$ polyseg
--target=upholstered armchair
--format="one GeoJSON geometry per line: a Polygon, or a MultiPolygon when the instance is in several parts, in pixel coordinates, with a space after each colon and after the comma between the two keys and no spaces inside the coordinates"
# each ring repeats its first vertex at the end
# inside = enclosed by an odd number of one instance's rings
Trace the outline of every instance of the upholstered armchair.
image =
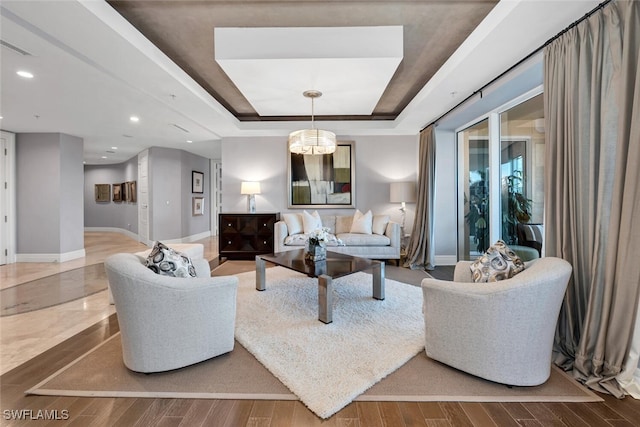
{"type": "Polygon", "coordinates": [[[545,257],[526,263],[526,269],[510,279],[488,283],[472,283],[470,266],[472,262],[462,261],[457,263],[453,281],[445,281],[428,278],[422,281],[425,327],[425,347],[427,356],[458,369],[488,380],[509,385],[532,386],[544,383],[550,376],[552,348],[558,316],[572,269],[569,263],[559,258],[545,257]]]}
{"type": "Polygon", "coordinates": [[[234,276],[210,277],[210,268],[206,259],[192,259],[198,277],[190,278],[171,277],[157,274],[144,265],[145,258],[135,254],[121,253],[108,257],[104,262],[110,288],[112,292],[121,333],[123,357],[124,364],[133,371],[148,373],[172,370],[193,364],[233,350],[238,279],[234,276]]]}

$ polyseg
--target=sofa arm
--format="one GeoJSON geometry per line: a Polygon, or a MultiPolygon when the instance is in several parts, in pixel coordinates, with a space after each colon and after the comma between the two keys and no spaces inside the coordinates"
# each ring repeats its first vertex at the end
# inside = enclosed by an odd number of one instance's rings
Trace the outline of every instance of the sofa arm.
{"type": "Polygon", "coordinates": [[[400,251],[401,245],[401,229],[400,224],[392,221],[390,221],[387,225],[385,232],[385,236],[386,236],[391,240],[390,246],[396,248],[400,251]]]}
{"type": "Polygon", "coordinates": [[[274,228],[274,252],[282,252],[285,250],[284,246],[284,242],[288,234],[288,229],[285,221],[280,220],[275,223],[274,228]]]}

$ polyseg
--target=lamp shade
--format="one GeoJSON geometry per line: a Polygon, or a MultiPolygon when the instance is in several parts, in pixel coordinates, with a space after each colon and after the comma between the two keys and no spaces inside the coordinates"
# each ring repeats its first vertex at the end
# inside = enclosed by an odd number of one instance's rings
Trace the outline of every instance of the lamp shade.
{"type": "Polygon", "coordinates": [[[241,194],[246,195],[260,194],[261,193],[260,184],[259,182],[242,182],[241,185],[241,194]]]}
{"type": "Polygon", "coordinates": [[[390,185],[390,202],[395,203],[400,203],[405,202],[412,203],[416,202],[416,189],[415,182],[410,181],[408,182],[392,182],[390,185]]]}
{"type": "Polygon", "coordinates": [[[306,129],[293,132],[289,135],[289,148],[292,153],[299,154],[309,154],[313,155],[330,154],[336,151],[336,137],[333,132],[317,129],[306,129]]]}

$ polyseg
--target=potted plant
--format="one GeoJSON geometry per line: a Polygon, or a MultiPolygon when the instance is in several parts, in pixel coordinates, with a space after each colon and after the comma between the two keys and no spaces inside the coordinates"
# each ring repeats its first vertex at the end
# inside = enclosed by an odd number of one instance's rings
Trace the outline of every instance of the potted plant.
{"type": "Polygon", "coordinates": [[[531,219],[531,199],[528,199],[521,191],[523,179],[522,171],[514,171],[512,175],[507,176],[503,178],[502,213],[502,237],[506,244],[517,244],[517,225],[520,223],[528,223],[531,219]]]}

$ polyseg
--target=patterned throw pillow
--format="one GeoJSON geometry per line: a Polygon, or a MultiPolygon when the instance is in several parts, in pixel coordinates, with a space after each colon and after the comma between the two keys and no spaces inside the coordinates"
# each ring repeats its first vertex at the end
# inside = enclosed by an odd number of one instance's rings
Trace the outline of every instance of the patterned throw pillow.
{"type": "Polygon", "coordinates": [[[472,273],[473,281],[477,283],[486,282],[493,282],[510,278],[514,276],[525,269],[524,264],[517,254],[506,245],[502,240],[498,240],[494,245],[488,248],[486,252],[475,261],[470,267],[472,273]]]}
{"type": "Polygon", "coordinates": [[[146,266],[157,274],[175,277],[196,277],[196,271],[190,259],[185,255],[171,248],[160,242],[156,242],[151,252],[146,260],[146,266]]]}

